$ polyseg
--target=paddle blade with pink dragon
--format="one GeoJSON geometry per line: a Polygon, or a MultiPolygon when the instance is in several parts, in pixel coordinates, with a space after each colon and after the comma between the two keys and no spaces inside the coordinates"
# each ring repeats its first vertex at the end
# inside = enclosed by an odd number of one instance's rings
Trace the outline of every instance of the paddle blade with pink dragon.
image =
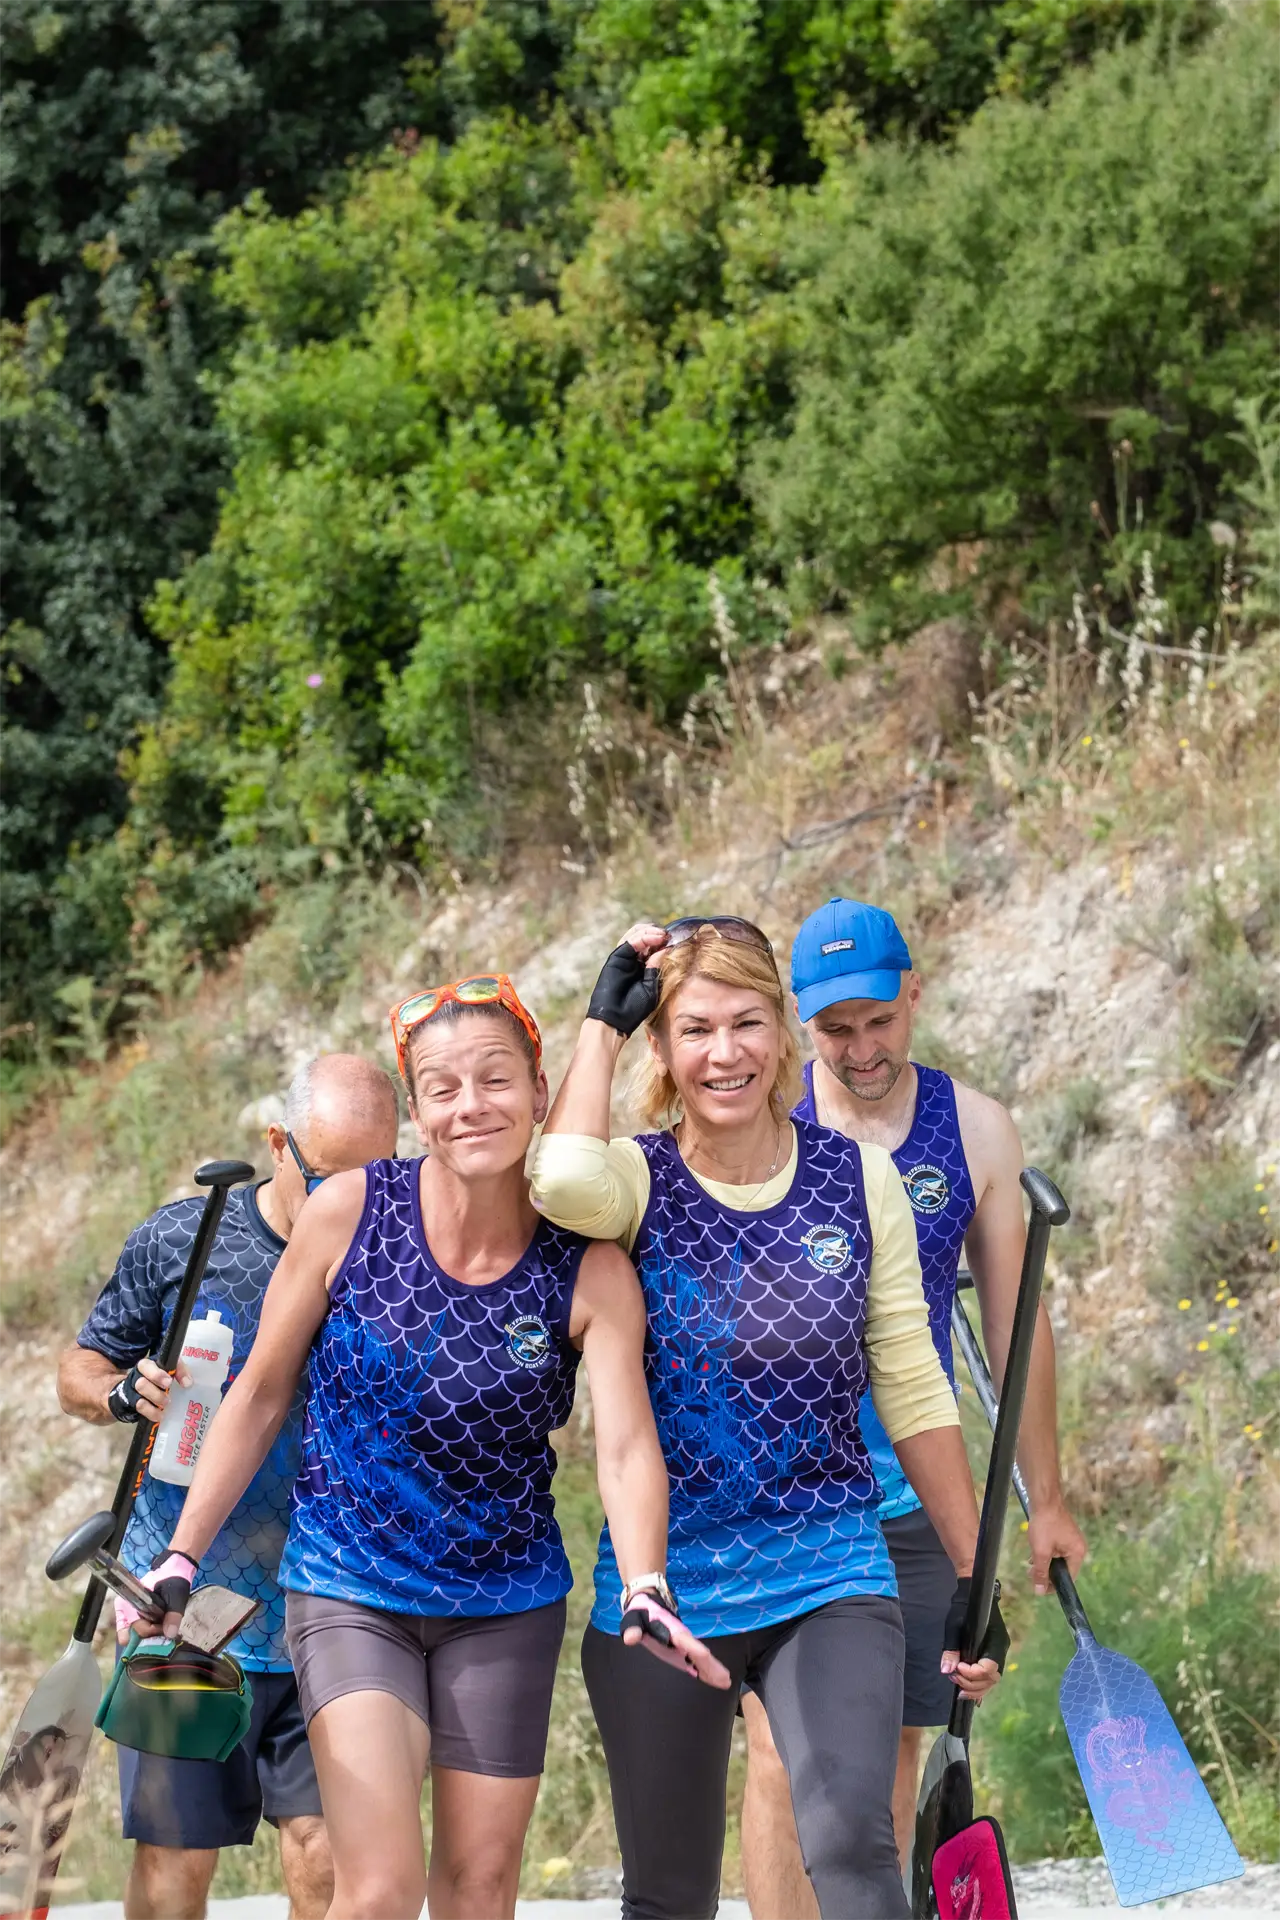
{"type": "Polygon", "coordinates": [[[1245,1867],[1161,1696],[1149,1676],[1131,1660],[1103,1646],[1077,1626],[1077,1650],[1060,1684],[1060,1708],[1121,1906],[1132,1906],[1241,1876],[1245,1867]]]}

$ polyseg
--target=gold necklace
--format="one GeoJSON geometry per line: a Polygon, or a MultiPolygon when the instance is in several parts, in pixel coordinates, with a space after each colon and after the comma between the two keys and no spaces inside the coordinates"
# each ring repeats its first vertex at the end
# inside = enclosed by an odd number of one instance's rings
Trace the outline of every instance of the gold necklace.
{"type": "MultiPolygon", "coordinates": [[[[781,1156],[783,1143],[786,1136],[786,1128],[776,1122],[777,1126],[776,1143],[774,1157],[770,1167],[761,1183],[746,1200],[735,1205],[735,1211],[749,1211],[776,1173],[781,1156]]],[[[683,1155],[678,1132],[675,1140],[683,1155]]],[[[729,1185],[733,1183],[720,1182],[716,1184],[729,1185]]]]}

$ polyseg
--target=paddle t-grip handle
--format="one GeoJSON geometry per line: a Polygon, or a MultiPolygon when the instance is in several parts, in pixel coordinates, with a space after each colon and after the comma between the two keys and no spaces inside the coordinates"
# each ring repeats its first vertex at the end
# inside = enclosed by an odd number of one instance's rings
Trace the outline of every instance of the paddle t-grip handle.
{"type": "MultiPolygon", "coordinates": [[[[958,1295],[953,1299],[952,1330],[967,1365],[980,1404],[990,1426],[995,1427],[998,1408],[998,1399],[990,1372],[965,1308],[958,1295]]],[[[1080,1596],[1065,1560],[1055,1557],[1050,1563],[1049,1574],[1068,1624],[1077,1638],[1095,1638],[1080,1596]]],[[[1031,1505],[1023,1477],[1015,1462],[1012,1478],[1013,1486],[1024,1514],[1030,1521],[1031,1505]]]]}
{"type": "MultiPolygon", "coordinates": [[[[230,1188],[255,1178],[256,1170],[251,1163],[231,1159],[203,1163],[193,1173],[196,1184],[209,1189],[171,1316],[155,1360],[170,1375],[176,1370],[189,1322],[214,1243],[230,1188]]],[[[111,1555],[117,1555],[148,1466],[156,1435],[156,1423],[142,1419],[136,1425],[111,1508],[116,1521],[111,1534],[101,1543],[111,1555]]],[[[88,1585],[73,1631],[75,1641],[92,1642],[106,1597],[107,1585],[95,1575],[88,1585]]]]}
{"type": "MultiPolygon", "coordinates": [[[[1030,1216],[1002,1389],[996,1416],[993,1444],[985,1486],[967,1611],[960,1652],[969,1661],[985,1637],[993,1605],[1006,1508],[1016,1465],[1015,1458],[1051,1228],[1070,1219],[1070,1209],[1055,1184],[1039,1170],[1029,1166],[1021,1173],[1021,1185],[1030,1202],[1030,1216]]],[[[957,1691],[948,1724],[951,1733],[968,1740],[974,1705],[957,1691]]]]}
{"type": "Polygon", "coordinates": [[[62,1541],[46,1562],[46,1576],[57,1582],[88,1564],[92,1567],[96,1576],[115,1592],[127,1600],[150,1622],[159,1622],[163,1617],[163,1611],[155,1595],[112,1554],[106,1550],[105,1544],[115,1529],[116,1515],[109,1508],[91,1516],[62,1541]]]}

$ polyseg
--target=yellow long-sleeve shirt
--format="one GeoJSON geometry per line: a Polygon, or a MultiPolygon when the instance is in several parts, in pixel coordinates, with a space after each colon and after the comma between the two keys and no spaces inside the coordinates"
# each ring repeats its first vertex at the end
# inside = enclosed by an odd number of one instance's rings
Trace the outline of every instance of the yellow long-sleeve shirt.
{"type": "MultiPolygon", "coordinates": [[[[860,1144],[865,1198],[873,1246],[864,1335],[873,1400],[884,1429],[894,1442],[928,1430],[959,1424],[955,1397],[934,1347],[922,1285],[914,1220],[902,1182],[886,1149],[860,1144]]],[[[650,1168],[639,1145],[629,1137],[608,1141],[586,1135],[556,1134],[541,1139],[532,1166],[533,1203],[556,1224],[592,1238],[617,1240],[631,1250],[650,1198],[650,1168]]],[[[789,1190],[798,1168],[798,1142],[793,1126],[789,1161],[760,1188],[731,1185],[694,1175],[712,1198],[739,1211],[763,1211],[778,1204],[789,1190]]]]}

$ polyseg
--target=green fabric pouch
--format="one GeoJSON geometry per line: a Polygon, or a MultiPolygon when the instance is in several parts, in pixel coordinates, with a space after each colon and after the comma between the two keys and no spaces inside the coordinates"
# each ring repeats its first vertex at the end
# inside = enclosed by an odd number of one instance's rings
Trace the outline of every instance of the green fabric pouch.
{"type": "Polygon", "coordinates": [[[171,1758],[226,1761],[250,1726],[252,1687],[238,1662],[228,1654],[211,1655],[169,1640],[140,1641],[135,1631],[117,1663],[97,1713],[95,1725],[117,1744],[171,1758]]]}

